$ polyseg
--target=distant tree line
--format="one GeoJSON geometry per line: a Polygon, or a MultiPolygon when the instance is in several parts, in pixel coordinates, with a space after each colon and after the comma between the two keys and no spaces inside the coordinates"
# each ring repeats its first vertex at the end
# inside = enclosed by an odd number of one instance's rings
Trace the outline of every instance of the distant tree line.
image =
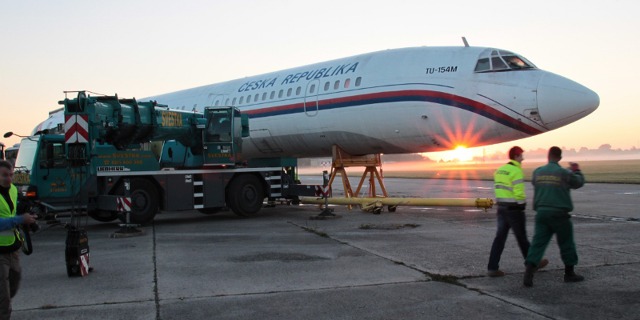
{"type": "MultiPolygon", "coordinates": [[[[572,148],[560,147],[563,151],[563,158],[574,158],[587,159],[592,158],[596,159],[607,158],[617,158],[640,159],[640,148],[635,147],[635,146],[629,149],[614,148],[609,144],[604,144],[596,149],[591,149],[584,147],[578,149],[572,148]]],[[[548,150],[544,148],[537,148],[539,149],[527,150],[525,152],[525,159],[546,159],[548,150]]],[[[484,157],[484,161],[500,161],[508,158],[505,152],[499,152],[499,151],[484,157]]],[[[474,161],[483,161],[483,157],[474,157],[474,161]]]]}
{"type": "MultiPolygon", "coordinates": [[[[621,158],[630,159],[640,159],[640,148],[634,146],[629,149],[614,148],[609,144],[604,144],[595,149],[591,149],[584,147],[578,149],[572,148],[561,147],[563,151],[563,158],[568,159],[578,159],[587,160],[591,159],[598,160],[605,158],[617,159],[621,158]]],[[[418,161],[425,162],[437,162],[426,155],[415,153],[409,154],[383,154],[382,159],[384,163],[401,162],[414,162],[418,161]]],[[[497,151],[484,156],[475,156],[471,162],[490,162],[503,161],[508,158],[506,152],[497,151]]],[[[303,167],[310,166],[317,166],[330,164],[331,158],[305,158],[298,160],[298,164],[303,167]]],[[[530,160],[546,160],[548,149],[543,148],[539,148],[525,151],[525,159],[530,160]]],[[[454,159],[447,162],[457,162],[460,160],[454,159]]],[[[441,159],[439,162],[445,162],[441,159]]]]}
{"type": "Polygon", "coordinates": [[[416,153],[413,153],[409,154],[383,154],[382,157],[383,162],[402,162],[419,161],[424,161],[431,162],[435,161],[431,159],[426,156],[416,153]]]}

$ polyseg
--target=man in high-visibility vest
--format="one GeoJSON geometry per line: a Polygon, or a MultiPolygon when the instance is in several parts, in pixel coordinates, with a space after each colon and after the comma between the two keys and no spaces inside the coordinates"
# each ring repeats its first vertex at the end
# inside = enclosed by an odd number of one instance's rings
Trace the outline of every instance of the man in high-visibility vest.
{"type": "Polygon", "coordinates": [[[534,273],[553,235],[556,234],[562,260],[565,266],[564,282],[578,282],[583,281],[584,277],[575,273],[574,267],[579,262],[573,235],[573,226],[569,212],[573,211],[573,204],[570,194],[570,189],[578,189],[584,185],[584,178],[578,163],[570,163],[570,169],[560,167],[559,162],[562,158],[562,151],[559,147],[555,146],[549,149],[548,156],[548,164],[538,168],[533,172],[532,183],[534,187],[534,210],[536,210],[535,229],[531,247],[526,260],[526,268],[523,281],[524,286],[529,287],[533,286],[534,273]]]}
{"type": "MultiPolygon", "coordinates": [[[[506,275],[503,271],[499,269],[499,263],[510,228],[512,229],[523,257],[526,259],[530,245],[526,231],[526,219],[525,215],[526,201],[526,196],[524,186],[524,175],[521,166],[522,161],[524,160],[523,149],[517,146],[513,146],[509,151],[509,157],[510,161],[496,170],[494,174],[494,187],[497,205],[497,231],[492,245],[488,267],[487,275],[491,277],[498,277],[506,275]]],[[[538,265],[538,269],[542,268],[548,264],[548,260],[544,259],[538,265]]]]}
{"type": "Polygon", "coordinates": [[[23,244],[16,227],[21,224],[31,224],[35,223],[35,216],[28,214],[16,216],[16,210],[18,203],[18,189],[12,184],[13,168],[10,162],[4,160],[0,160],[0,263],[0,320],[10,319],[12,309],[11,306],[11,299],[17,292],[21,276],[21,269],[19,259],[19,250],[23,244]]]}

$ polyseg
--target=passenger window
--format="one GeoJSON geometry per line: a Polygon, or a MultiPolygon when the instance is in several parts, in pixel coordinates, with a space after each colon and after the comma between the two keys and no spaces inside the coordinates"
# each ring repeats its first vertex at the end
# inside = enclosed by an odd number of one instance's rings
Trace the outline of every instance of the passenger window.
{"type": "Polygon", "coordinates": [[[335,90],[339,89],[340,83],[340,82],[338,79],[336,82],[335,80],[334,86],[334,90],[335,90]]]}
{"type": "Polygon", "coordinates": [[[240,97],[239,102],[239,104],[243,104],[243,101],[244,97],[240,97]]]}
{"type": "Polygon", "coordinates": [[[235,105],[236,103],[236,98],[233,98],[232,101],[232,105],[235,105]]]}
{"type": "Polygon", "coordinates": [[[251,101],[251,95],[247,96],[247,103],[250,103],[251,101]]]}
{"type": "Polygon", "coordinates": [[[259,100],[259,95],[257,92],[254,97],[254,102],[258,102],[259,100]]]}
{"type": "Polygon", "coordinates": [[[301,87],[297,87],[296,91],[296,95],[300,95],[301,91],[301,87]]]}
{"type": "Polygon", "coordinates": [[[355,82],[355,86],[358,87],[362,84],[361,83],[362,77],[357,77],[355,82]]]}
{"type": "Polygon", "coordinates": [[[312,94],[314,93],[315,89],[315,84],[312,84],[310,87],[309,93],[310,92],[312,94]]]}
{"type": "Polygon", "coordinates": [[[219,100],[216,100],[214,106],[218,106],[219,104],[219,100]]]}
{"type": "Polygon", "coordinates": [[[330,87],[330,82],[326,82],[324,86],[324,91],[328,91],[330,87]]]}
{"type": "Polygon", "coordinates": [[[282,98],[283,96],[284,91],[281,89],[280,91],[279,89],[278,98],[282,98]]]}
{"type": "Polygon", "coordinates": [[[290,97],[292,93],[292,88],[289,88],[287,91],[287,97],[290,97]]]}
{"type": "Polygon", "coordinates": [[[272,91],[270,95],[270,99],[273,100],[275,96],[275,91],[272,91]]]}
{"type": "Polygon", "coordinates": [[[267,93],[265,93],[267,92],[263,93],[262,97],[262,101],[266,100],[267,93]]]}
{"type": "Polygon", "coordinates": [[[228,97],[225,101],[225,105],[228,106],[229,104],[229,99],[228,97]]]}
{"type": "Polygon", "coordinates": [[[350,78],[349,78],[347,79],[346,79],[344,83],[344,88],[346,88],[344,89],[349,88],[350,84],[350,78]]]}

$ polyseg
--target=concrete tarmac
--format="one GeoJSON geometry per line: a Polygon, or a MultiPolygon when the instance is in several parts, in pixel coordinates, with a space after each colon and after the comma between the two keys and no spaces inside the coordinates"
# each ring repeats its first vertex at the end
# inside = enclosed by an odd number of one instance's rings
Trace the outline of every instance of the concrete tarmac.
{"type": "MultiPolygon", "coordinates": [[[[500,265],[507,275],[501,278],[485,277],[490,248],[495,232],[495,209],[428,207],[401,207],[395,212],[376,215],[334,206],[341,218],[330,220],[308,220],[319,210],[314,206],[281,206],[263,209],[258,217],[243,219],[227,212],[206,216],[195,211],[161,213],[140,237],[112,239],[108,236],[117,229],[117,223],[84,222],[88,231],[93,272],[83,278],[67,278],[64,257],[66,231],[60,227],[51,227],[34,235],[34,254],[21,257],[23,276],[20,290],[13,300],[13,319],[471,319],[640,319],[640,221],[640,185],[589,184],[573,193],[576,208],[573,220],[580,263],[575,270],[587,278],[583,283],[563,283],[563,266],[554,238],[547,251],[549,266],[535,275],[533,288],[522,287],[523,261],[513,236],[508,238],[500,265]]],[[[456,197],[492,197],[491,182],[482,181],[386,179],[391,196],[456,197]]],[[[528,207],[528,233],[532,237],[534,212],[528,207]]],[[[318,183],[315,177],[308,177],[304,183],[318,183]]]]}

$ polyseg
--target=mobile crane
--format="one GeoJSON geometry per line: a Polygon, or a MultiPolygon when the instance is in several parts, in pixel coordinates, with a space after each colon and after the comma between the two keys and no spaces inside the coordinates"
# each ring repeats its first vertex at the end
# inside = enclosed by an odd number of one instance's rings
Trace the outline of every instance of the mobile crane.
{"type": "Polygon", "coordinates": [[[296,159],[242,159],[242,138],[249,135],[249,118],[234,107],[206,108],[202,113],[170,109],[153,101],[141,102],[131,99],[121,99],[116,96],[88,96],[81,90],[75,98],[58,101],[64,108],[65,120],[63,134],[42,133],[22,139],[15,168],[14,181],[24,195],[33,200],[48,213],[80,209],[96,220],[106,222],[118,219],[125,191],[125,180],[130,181],[130,222],[142,224],[152,221],[159,210],[172,211],[197,209],[204,213],[214,213],[227,207],[240,216],[251,216],[259,211],[265,198],[274,199],[283,197],[283,189],[294,190],[287,185],[296,169],[296,159]]]}

